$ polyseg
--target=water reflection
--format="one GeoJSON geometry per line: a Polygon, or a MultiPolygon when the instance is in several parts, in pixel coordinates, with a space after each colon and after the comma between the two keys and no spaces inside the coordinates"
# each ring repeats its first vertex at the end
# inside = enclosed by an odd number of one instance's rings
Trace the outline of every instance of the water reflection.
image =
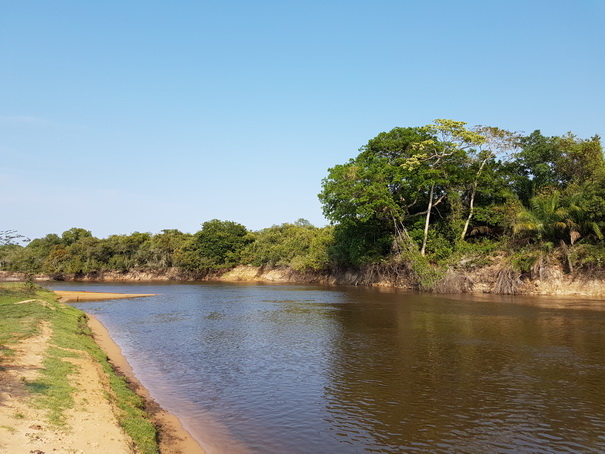
{"type": "Polygon", "coordinates": [[[576,309],[557,309],[532,299],[481,297],[440,297],[363,289],[280,286],[206,284],[141,287],[105,286],[106,291],[133,291],[159,294],[153,298],[79,304],[83,309],[98,315],[124,350],[142,381],[162,405],[182,416],[193,433],[205,440],[209,452],[301,453],[420,452],[605,452],[605,396],[601,389],[605,379],[605,312],[593,308],[603,305],[586,300],[574,303],[576,309]]]}
{"type": "MultiPolygon", "coordinates": [[[[488,306],[475,302],[473,306],[453,300],[416,295],[380,296],[380,303],[368,304],[376,296],[369,294],[338,313],[343,331],[341,342],[333,345],[331,354],[330,383],[326,390],[331,428],[336,437],[351,445],[363,444],[368,452],[448,451],[479,452],[494,450],[501,452],[546,452],[585,449],[605,449],[605,443],[599,434],[604,433],[605,414],[600,386],[605,375],[602,359],[604,336],[585,326],[590,314],[564,314],[538,310],[534,307],[514,305],[488,306]]],[[[597,325],[603,328],[603,320],[600,316],[597,325]]]]}

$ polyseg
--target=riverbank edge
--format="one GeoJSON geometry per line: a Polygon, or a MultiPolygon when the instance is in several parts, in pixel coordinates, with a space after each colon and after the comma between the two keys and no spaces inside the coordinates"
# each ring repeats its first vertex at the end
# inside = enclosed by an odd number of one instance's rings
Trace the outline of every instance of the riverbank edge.
{"type": "Polygon", "coordinates": [[[88,325],[93,334],[94,341],[105,354],[116,371],[126,377],[131,387],[145,402],[145,409],[150,415],[159,433],[160,453],[206,454],[198,441],[184,428],[179,418],[161,407],[153,398],[148,389],[141,384],[119,346],[115,343],[106,327],[93,315],[86,313],[88,325]]]}
{"type": "MultiPolygon", "coordinates": [[[[97,272],[84,275],[59,275],[37,274],[32,279],[41,282],[62,282],[151,283],[182,282],[189,283],[214,281],[223,282],[314,284],[333,286],[342,285],[390,288],[413,291],[418,290],[417,278],[413,276],[406,264],[387,267],[379,265],[334,271],[297,271],[289,267],[261,267],[246,265],[237,266],[232,269],[197,275],[173,268],[162,270],[132,270],[127,272],[109,271],[97,272]]],[[[489,266],[468,267],[464,269],[448,269],[431,291],[432,293],[467,294],[510,294],[534,296],[568,296],[605,297],[605,270],[588,273],[577,272],[569,274],[559,266],[544,266],[531,273],[518,272],[509,267],[503,266],[501,261],[496,260],[489,266]]],[[[19,272],[0,271],[0,281],[26,281],[28,276],[19,272]]]]}

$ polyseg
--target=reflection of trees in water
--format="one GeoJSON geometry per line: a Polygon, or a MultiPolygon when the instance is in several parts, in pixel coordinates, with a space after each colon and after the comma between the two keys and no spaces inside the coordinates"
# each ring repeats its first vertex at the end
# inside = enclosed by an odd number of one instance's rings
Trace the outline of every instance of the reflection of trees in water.
{"type": "Polygon", "coordinates": [[[398,452],[415,449],[457,449],[483,451],[487,448],[533,447],[564,446],[569,439],[587,447],[605,447],[605,442],[597,438],[605,428],[605,397],[598,391],[605,378],[605,314],[550,310],[520,305],[456,301],[429,296],[366,293],[355,304],[347,304],[334,314],[341,322],[341,337],[332,346],[325,397],[328,403],[326,408],[333,435],[343,443],[362,445],[369,451],[398,452]]]}

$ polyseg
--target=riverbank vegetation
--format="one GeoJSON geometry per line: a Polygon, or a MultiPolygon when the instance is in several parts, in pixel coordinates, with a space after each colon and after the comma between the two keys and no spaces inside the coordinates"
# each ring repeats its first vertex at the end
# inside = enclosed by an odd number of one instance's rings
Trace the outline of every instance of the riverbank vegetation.
{"type": "Polygon", "coordinates": [[[493,127],[469,127],[462,121],[440,120],[422,127],[399,127],[376,135],[349,161],[330,168],[318,194],[330,226],[316,227],[303,220],[252,231],[233,221],[212,220],[204,223],[200,231],[191,234],[169,229],[156,234],[138,232],[98,239],[88,230],[78,228],[36,239],[23,247],[6,236],[0,249],[0,266],[3,270],[48,274],[57,278],[98,274],[107,271],[129,272],[133,270],[176,271],[176,277],[196,279],[214,276],[239,265],[290,268],[298,272],[334,273],[346,270],[371,270],[376,279],[390,279],[395,283],[403,276],[417,288],[436,291],[464,290],[465,272],[497,263],[497,292],[514,293],[523,279],[547,278],[553,268],[565,273],[600,274],[605,266],[605,164],[600,136],[584,139],[569,133],[558,136],[545,136],[538,130],[526,135],[493,127]]]}

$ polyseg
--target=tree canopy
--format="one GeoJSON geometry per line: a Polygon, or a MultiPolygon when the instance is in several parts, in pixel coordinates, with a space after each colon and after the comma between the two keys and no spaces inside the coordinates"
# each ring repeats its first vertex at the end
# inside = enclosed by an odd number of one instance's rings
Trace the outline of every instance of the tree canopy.
{"type": "Polygon", "coordinates": [[[560,209],[568,206],[567,229],[567,242],[579,235],[599,240],[603,220],[605,168],[602,146],[598,136],[583,141],[571,133],[558,137],[545,137],[538,130],[526,136],[491,126],[467,127],[465,122],[439,119],[426,126],[397,128],[379,134],[360,149],[357,156],[328,170],[328,175],[322,182],[322,190],[319,196],[326,217],[336,225],[336,233],[342,255],[357,260],[383,260],[388,256],[395,256],[405,250],[418,250],[421,255],[445,249],[455,249],[457,242],[489,236],[503,238],[507,235],[527,235],[538,230],[528,228],[531,215],[537,220],[540,203],[556,192],[560,209]],[[360,247],[373,253],[363,255],[358,252],[360,247]],[[342,253],[345,243],[350,248],[349,253],[342,253]]]}
{"type": "Polygon", "coordinates": [[[77,275],[102,271],[159,270],[174,268],[201,275],[221,272],[237,265],[286,266],[298,271],[321,271],[374,264],[415,263],[435,265],[453,260],[465,251],[499,248],[504,254],[513,251],[528,257],[527,246],[542,251],[562,250],[571,269],[571,257],[579,257],[586,263],[605,263],[605,161],[600,137],[580,138],[572,133],[548,137],[538,130],[526,135],[492,126],[470,126],[460,121],[439,119],[426,126],[398,127],[378,134],[359,149],[356,156],[329,169],[321,183],[320,202],[330,226],[316,227],[303,219],[252,231],[237,222],[214,219],[203,223],[196,233],[185,233],[168,228],[156,234],[142,232],[114,235],[100,239],[84,228],[74,227],[60,234],[52,233],[29,242],[14,230],[0,231],[0,268],[7,270],[77,275]]]}

